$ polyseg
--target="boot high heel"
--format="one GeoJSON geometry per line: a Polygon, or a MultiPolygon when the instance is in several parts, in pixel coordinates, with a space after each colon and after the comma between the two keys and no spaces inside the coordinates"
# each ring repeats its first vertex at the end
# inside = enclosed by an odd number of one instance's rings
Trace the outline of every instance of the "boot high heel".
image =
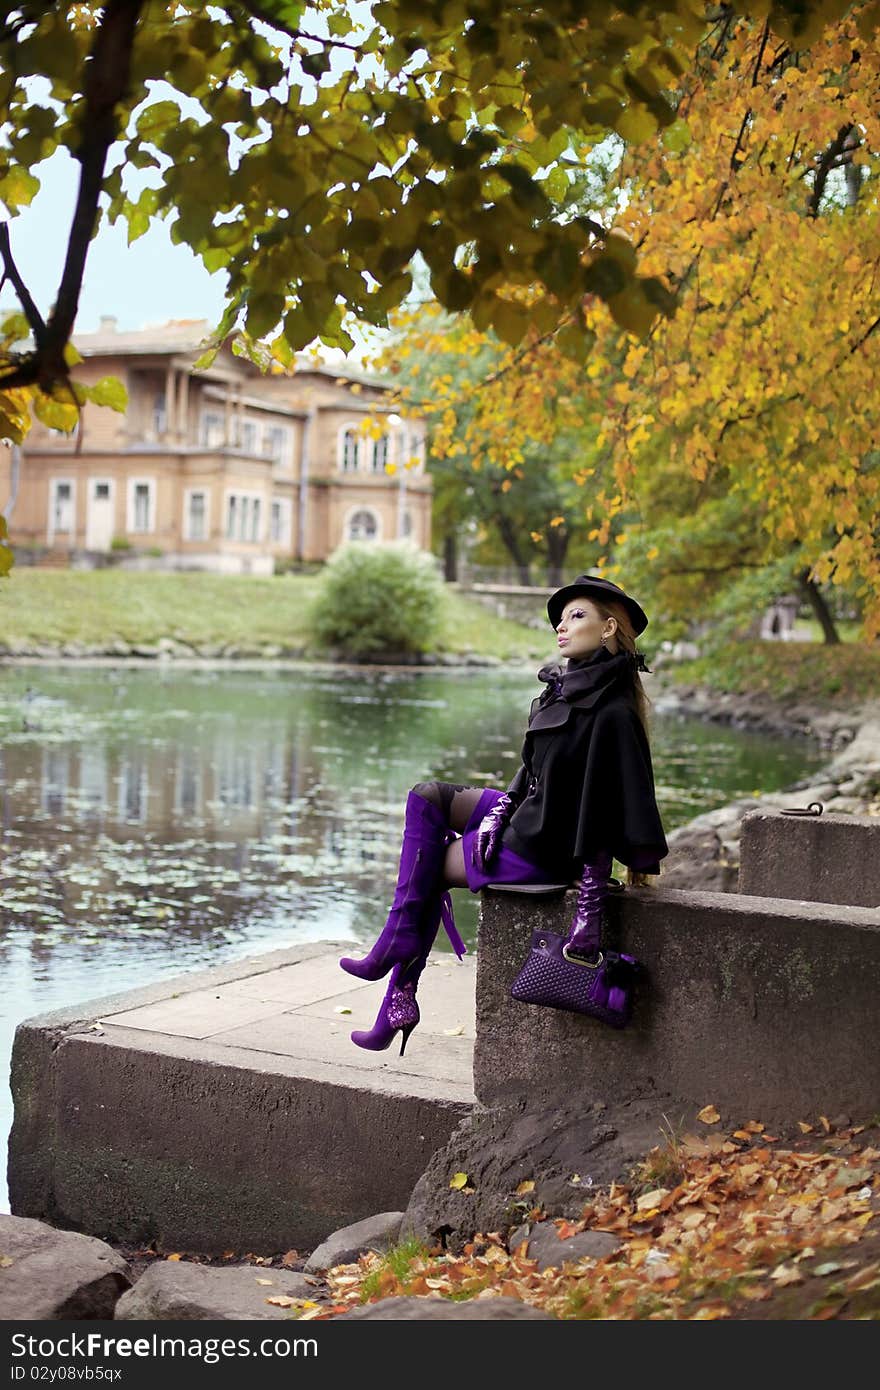
{"type": "Polygon", "coordinates": [[[398,987],[397,980],[402,971],[398,968],[394,972],[372,1030],[356,1030],[351,1033],[351,1041],[361,1048],[376,1051],[387,1049],[397,1032],[401,1032],[400,1056],[403,1056],[408,1038],[420,1020],[420,1012],[416,997],[416,980],[408,981],[398,987]]]}

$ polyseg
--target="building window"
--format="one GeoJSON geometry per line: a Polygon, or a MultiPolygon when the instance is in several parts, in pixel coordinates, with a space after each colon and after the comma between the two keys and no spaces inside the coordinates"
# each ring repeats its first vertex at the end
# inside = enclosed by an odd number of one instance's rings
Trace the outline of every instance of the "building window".
{"type": "Polygon", "coordinates": [[[155,484],[153,480],[141,480],[133,479],[129,481],[128,500],[127,531],[131,533],[147,533],[155,530],[155,484]]]}
{"type": "Polygon", "coordinates": [[[97,500],[109,500],[110,496],[110,482],[94,482],[93,497],[97,500]]]}
{"type": "Polygon", "coordinates": [[[153,433],[156,438],[160,437],[165,434],[167,427],[167,417],[166,398],[164,392],[158,392],[154,398],[152,420],[153,433]]]}
{"type": "Polygon", "coordinates": [[[372,441],[372,457],[371,464],[373,473],[384,473],[389,457],[389,438],[387,434],[383,434],[382,436],[372,441]]]}
{"type": "Polygon", "coordinates": [[[226,539],[248,542],[258,542],[261,538],[262,498],[257,495],[244,493],[231,493],[227,495],[226,539]]]}
{"type": "Polygon", "coordinates": [[[290,431],[284,426],[273,425],[265,427],[263,437],[263,451],[265,455],[281,466],[289,466],[290,460],[290,431]]]}
{"type": "Polygon", "coordinates": [[[207,448],[218,448],[223,447],[225,440],[225,422],[224,417],[221,413],[205,411],[201,417],[200,437],[202,445],[207,448]]]}
{"type": "Polygon", "coordinates": [[[348,522],[348,540],[354,540],[372,541],[378,538],[379,528],[378,519],[375,513],[366,509],[359,509],[352,514],[348,522]]]}
{"type": "Polygon", "coordinates": [[[74,485],[72,480],[53,480],[51,490],[49,525],[50,537],[59,534],[72,534],[74,530],[74,485]]]}
{"type": "Polygon", "coordinates": [[[207,539],[207,532],[208,512],[207,508],[208,494],[203,490],[191,490],[186,493],[185,499],[184,522],[184,538],[188,540],[199,541],[207,539]]]}
{"type": "Polygon", "coordinates": [[[241,449],[245,452],[251,454],[257,454],[257,449],[258,428],[256,422],[251,420],[243,420],[241,423],[241,449]]]}
{"type": "Polygon", "coordinates": [[[341,471],[345,473],[358,472],[361,440],[357,428],[350,426],[344,429],[341,436],[341,446],[340,461],[341,471]]]}
{"type": "Polygon", "coordinates": [[[271,504],[270,525],[270,539],[272,543],[282,545],[289,545],[291,537],[291,504],[289,499],[274,499],[271,504]]]}
{"type": "Polygon", "coordinates": [[[401,538],[406,539],[411,538],[413,530],[412,513],[407,509],[402,512],[400,527],[400,532],[401,538]]]}

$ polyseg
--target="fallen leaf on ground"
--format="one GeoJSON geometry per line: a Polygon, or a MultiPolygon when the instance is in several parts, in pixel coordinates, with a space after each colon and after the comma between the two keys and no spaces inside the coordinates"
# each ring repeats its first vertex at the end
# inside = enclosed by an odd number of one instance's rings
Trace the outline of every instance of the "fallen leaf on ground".
{"type": "Polygon", "coordinates": [[[709,1125],[718,1123],[720,1119],[720,1115],[715,1106],[710,1104],[703,1107],[698,1113],[697,1118],[705,1124],[709,1125]]]}
{"type": "Polygon", "coordinates": [[[466,1186],[469,1180],[467,1174],[463,1172],[456,1172],[453,1176],[449,1183],[449,1188],[456,1190],[461,1190],[466,1186]]]}

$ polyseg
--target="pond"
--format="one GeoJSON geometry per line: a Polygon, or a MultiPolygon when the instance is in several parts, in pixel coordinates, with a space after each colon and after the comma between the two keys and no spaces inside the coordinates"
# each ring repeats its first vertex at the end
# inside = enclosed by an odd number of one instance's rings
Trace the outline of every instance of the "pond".
{"type": "MultiPolygon", "coordinates": [[[[528,703],[538,689],[532,670],[514,668],[427,670],[69,667],[0,668],[0,795],[2,799],[0,1060],[6,1075],[15,1025],[28,1016],[253,954],[320,938],[368,944],[383,923],[394,884],[405,793],[415,781],[431,779],[505,786],[516,770],[528,703]]],[[[700,722],[656,716],[652,733],[658,800],[667,830],[740,794],[786,786],[825,758],[803,740],[747,734],[700,722]]],[[[454,895],[458,925],[469,946],[476,940],[477,899],[459,890],[454,895]]],[[[6,1083],[0,1092],[0,1134],[4,1145],[13,1113],[6,1083]]],[[[0,1185],[0,1210],[7,1210],[4,1185],[0,1185]]]]}

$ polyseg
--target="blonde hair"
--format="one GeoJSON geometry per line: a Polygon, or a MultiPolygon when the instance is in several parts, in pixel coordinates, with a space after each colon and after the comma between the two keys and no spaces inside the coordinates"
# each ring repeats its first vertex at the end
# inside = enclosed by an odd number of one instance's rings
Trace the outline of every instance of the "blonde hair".
{"type": "MultiPolygon", "coordinates": [[[[617,630],[615,635],[621,647],[632,655],[636,655],[636,637],[626,610],[622,605],[614,601],[599,601],[590,594],[589,598],[599,613],[605,618],[613,617],[617,622],[617,630]]],[[[632,674],[632,687],[636,711],[645,733],[646,738],[650,741],[648,708],[650,702],[641,682],[638,671],[634,668],[632,674]]],[[[639,887],[649,886],[649,876],[627,868],[627,880],[630,886],[639,887]]]]}

